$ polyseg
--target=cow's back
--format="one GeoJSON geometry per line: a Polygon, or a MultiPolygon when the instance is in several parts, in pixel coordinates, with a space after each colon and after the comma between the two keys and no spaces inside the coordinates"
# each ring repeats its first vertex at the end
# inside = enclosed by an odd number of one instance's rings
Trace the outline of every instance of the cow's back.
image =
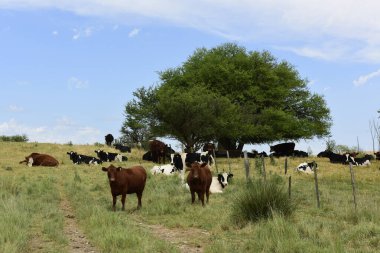
{"type": "Polygon", "coordinates": [[[58,166],[59,162],[53,157],[49,155],[43,154],[41,154],[37,156],[33,159],[33,165],[40,166],[52,166],[50,167],[58,166]]]}
{"type": "Polygon", "coordinates": [[[120,189],[123,193],[125,190],[127,194],[134,193],[139,193],[143,191],[146,183],[147,175],[145,169],[141,166],[135,166],[130,168],[122,170],[122,172],[118,178],[118,180],[117,178],[118,184],[122,186],[122,189],[120,189]]]}

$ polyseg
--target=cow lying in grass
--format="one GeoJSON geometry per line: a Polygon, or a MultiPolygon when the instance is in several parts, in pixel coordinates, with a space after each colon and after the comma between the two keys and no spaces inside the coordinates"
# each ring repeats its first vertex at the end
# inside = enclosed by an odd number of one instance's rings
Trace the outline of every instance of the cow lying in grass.
{"type": "Polygon", "coordinates": [[[140,209],[142,205],[141,202],[142,195],[144,190],[147,176],[145,169],[141,166],[134,166],[130,168],[126,168],[116,167],[111,165],[107,168],[102,166],[102,170],[106,172],[108,177],[112,195],[113,199],[113,211],[116,211],[116,206],[115,208],[117,197],[118,195],[122,195],[121,201],[122,203],[122,210],[125,210],[125,204],[126,194],[132,194],[136,193],[138,200],[138,204],[137,209],[140,209]]]}
{"type": "Polygon", "coordinates": [[[36,166],[46,166],[53,167],[58,166],[59,162],[53,157],[49,155],[45,154],[35,153],[31,153],[29,156],[25,157],[25,160],[19,162],[20,164],[22,163],[26,163],[29,167],[36,166]]]}
{"type": "Polygon", "coordinates": [[[176,170],[174,166],[170,164],[165,164],[167,165],[156,165],[152,167],[151,172],[152,175],[161,174],[169,175],[173,175],[176,170]]]}
{"type": "Polygon", "coordinates": [[[125,156],[121,156],[123,155],[116,153],[106,152],[102,150],[95,150],[94,152],[96,153],[99,159],[103,162],[109,162],[116,161],[123,162],[121,161],[126,161],[129,159],[125,156]]]}
{"type": "Polygon", "coordinates": [[[315,168],[316,170],[318,166],[317,163],[313,162],[308,163],[306,162],[299,164],[295,169],[296,171],[301,172],[308,174],[312,174],[314,171],[315,168]]]}
{"type": "Polygon", "coordinates": [[[212,182],[210,188],[210,193],[223,193],[223,191],[228,184],[233,175],[234,174],[230,173],[222,172],[224,173],[219,173],[218,176],[214,177],[212,177],[212,182]]]}
{"type": "Polygon", "coordinates": [[[73,163],[74,164],[83,164],[81,163],[90,164],[88,165],[92,164],[97,165],[102,163],[102,161],[101,160],[94,157],[79,154],[75,153],[77,152],[71,151],[66,153],[69,155],[70,159],[73,163]]]}

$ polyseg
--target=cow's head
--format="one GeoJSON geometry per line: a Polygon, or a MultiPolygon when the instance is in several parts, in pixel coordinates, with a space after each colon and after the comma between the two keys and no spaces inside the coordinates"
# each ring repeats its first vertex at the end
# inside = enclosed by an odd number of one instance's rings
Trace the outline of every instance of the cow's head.
{"type": "Polygon", "coordinates": [[[102,167],[102,170],[105,172],[107,172],[108,178],[110,183],[115,181],[117,176],[117,173],[121,171],[121,167],[116,167],[111,164],[108,168],[104,167],[102,167]]]}
{"type": "Polygon", "coordinates": [[[184,166],[183,163],[181,155],[177,153],[173,154],[171,154],[171,165],[172,165],[178,170],[182,170],[184,166]]]}
{"type": "Polygon", "coordinates": [[[224,173],[226,172],[218,174],[218,181],[221,185],[223,189],[225,187],[229,184],[228,183],[233,176],[233,174],[231,173],[224,173]]]}

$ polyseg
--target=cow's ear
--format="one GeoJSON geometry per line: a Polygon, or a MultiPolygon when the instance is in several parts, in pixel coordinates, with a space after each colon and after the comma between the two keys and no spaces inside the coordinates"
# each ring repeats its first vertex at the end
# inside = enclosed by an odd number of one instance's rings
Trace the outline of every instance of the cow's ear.
{"type": "Polygon", "coordinates": [[[218,174],[218,180],[222,180],[220,179],[224,177],[220,174],[218,174]]]}
{"type": "Polygon", "coordinates": [[[102,167],[102,170],[106,172],[107,170],[108,172],[108,168],[104,167],[102,167]]]}
{"type": "Polygon", "coordinates": [[[229,177],[233,177],[233,174],[231,173],[227,176],[229,177]]]}

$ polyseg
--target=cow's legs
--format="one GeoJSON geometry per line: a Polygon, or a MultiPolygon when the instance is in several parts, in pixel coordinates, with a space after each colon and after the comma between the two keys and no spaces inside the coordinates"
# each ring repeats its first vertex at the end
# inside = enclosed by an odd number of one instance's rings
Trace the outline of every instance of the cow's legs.
{"type": "Polygon", "coordinates": [[[202,204],[203,207],[204,205],[204,193],[198,192],[198,199],[201,200],[202,204]]]}
{"type": "Polygon", "coordinates": [[[207,204],[209,200],[209,189],[206,189],[206,196],[207,202],[206,200],[207,204]]]}
{"type": "Polygon", "coordinates": [[[191,191],[192,203],[193,204],[195,200],[195,192],[193,191],[191,191]]]}
{"type": "Polygon", "coordinates": [[[141,198],[142,200],[142,191],[141,193],[137,193],[138,203],[137,209],[141,209],[142,205],[141,198]]]}
{"type": "Polygon", "coordinates": [[[113,195],[113,207],[112,207],[114,212],[115,210],[116,212],[116,206],[115,208],[116,204],[117,196],[115,195],[113,195]]]}
{"type": "Polygon", "coordinates": [[[125,210],[125,206],[126,194],[122,194],[121,203],[122,201],[122,210],[125,210]]]}

